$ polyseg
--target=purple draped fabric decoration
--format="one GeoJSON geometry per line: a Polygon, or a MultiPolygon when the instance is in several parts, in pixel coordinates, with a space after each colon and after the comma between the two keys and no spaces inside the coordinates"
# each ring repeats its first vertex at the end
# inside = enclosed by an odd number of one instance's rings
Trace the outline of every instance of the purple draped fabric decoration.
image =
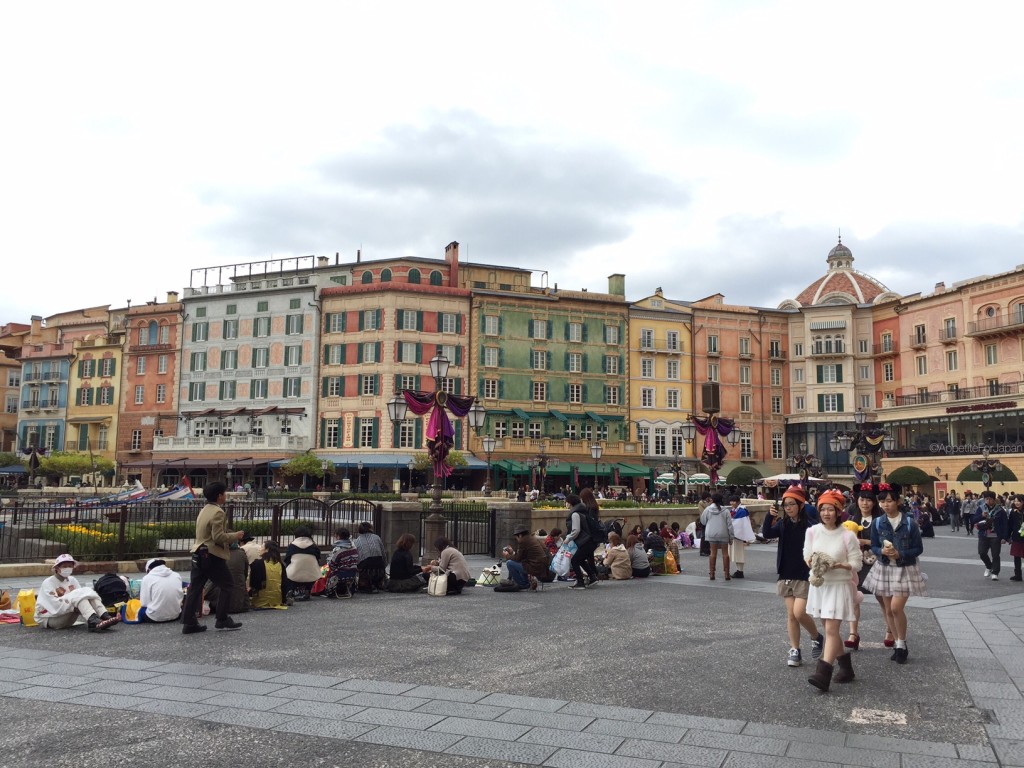
{"type": "Polygon", "coordinates": [[[449,477],[452,473],[452,469],[446,462],[447,457],[454,444],[454,428],[447,414],[449,410],[456,418],[462,418],[467,415],[475,399],[471,396],[457,396],[442,391],[434,392],[425,392],[404,390],[404,398],[410,410],[417,415],[430,414],[426,431],[426,446],[433,465],[435,477],[449,477]]]}
{"type": "Polygon", "coordinates": [[[713,487],[717,485],[718,479],[718,472],[724,461],[727,451],[719,438],[730,434],[733,430],[735,425],[733,420],[712,415],[704,418],[691,415],[691,419],[700,435],[704,437],[704,444],[700,461],[708,467],[711,485],[713,487]]]}

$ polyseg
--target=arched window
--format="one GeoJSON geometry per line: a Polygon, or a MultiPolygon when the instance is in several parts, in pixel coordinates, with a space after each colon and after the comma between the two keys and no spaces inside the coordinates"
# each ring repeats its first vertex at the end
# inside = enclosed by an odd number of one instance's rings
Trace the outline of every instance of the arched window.
{"type": "Polygon", "coordinates": [[[440,271],[433,270],[430,275],[429,281],[431,286],[441,286],[443,278],[440,271]]]}
{"type": "Polygon", "coordinates": [[[844,340],[842,336],[835,336],[835,353],[844,353],[844,340]]]}
{"type": "Polygon", "coordinates": [[[832,337],[828,336],[824,338],[824,350],[827,355],[833,352],[833,341],[832,337]]]}
{"type": "Polygon", "coordinates": [[[813,350],[815,354],[822,354],[823,350],[823,343],[821,337],[817,336],[813,338],[813,350]]]}
{"type": "Polygon", "coordinates": [[[372,273],[369,271],[365,271],[361,277],[361,282],[364,284],[368,284],[372,283],[372,273]]]}
{"type": "Polygon", "coordinates": [[[151,321],[148,325],[148,339],[147,344],[154,345],[158,343],[158,336],[159,328],[156,321],[151,321]]]}
{"type": "Polygon", "coordinates": [[[419,270],[415,268],[411,268],[408,273],[408,282],[412,284],[419,284],[421,281],[421,275],[419,270]]]}
{"type": "Polygon", "coordinates": [[[390,282],[392,279],[392,270],[386,268],[381,271],[380,278],[380,282],[390,282]]]}
{"type": "Polygon", "coordinates": [[[1024,322],[1024,301],[1015,305],[1013,313],[1014,322],[1019,324],[1024,322]]]}

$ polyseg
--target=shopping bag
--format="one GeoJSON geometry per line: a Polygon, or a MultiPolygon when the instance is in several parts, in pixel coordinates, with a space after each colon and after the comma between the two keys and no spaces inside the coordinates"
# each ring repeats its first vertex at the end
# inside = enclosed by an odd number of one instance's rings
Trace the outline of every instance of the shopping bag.
{"type": "Polygon", "coordinates": [[[142,622],[142,617],[145,613],[142,611],[141,600],[134,598],[122,604],[120,612],[121,622],[127,624],[137,624],[142,622]]]}
{"type": "Polygon", "coordinates": [[[433,596],[444,596],[447,594],[448,580],[447,570],[437,569],[431,573],[428,583],[428,595],[433,596]]]}
{"type": "Polygon", "coordinates": [[[577,549],[575,542],[569,542],[566,544],[562,544],[554,556],[549,567],[558,576],[565,576],[569,573],[571,566],[571,560],[577,549]]]}
{"type": "Polygon", "coordinates": [[[477,585],[482,586],[493,586],[498,585],[501,573],[501,569],[496,566],[483,569],[480,576],[477,580],[477,585]]]}
{"type": "Polygon", "coordinates": [[[679,568],[674,554],[670,550],[665,552],[665,574],[680,574],[680,568],[679,568]]]}
{"type": "Polygon", "coordinates": [[[36,597],[34,589],[21,589],[18,594],[17,603],[22,625],[27,626],[37,626],[34,616],[36,604],[36,597]]]}

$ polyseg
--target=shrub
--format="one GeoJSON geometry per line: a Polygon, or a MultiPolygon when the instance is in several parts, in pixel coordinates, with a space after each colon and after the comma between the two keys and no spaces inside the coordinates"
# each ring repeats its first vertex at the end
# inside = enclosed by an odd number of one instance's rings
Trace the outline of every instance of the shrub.
{"type": "MultiPolygon", "coordinates": [[[[62,544],[64,550],[83,561],[111,560],[117,556],[118,544],[118,526],[110,524],[66,524],[40,526],[40,534],[42,538],[62,544]]],[[[125,526],[125,543],[123,555],[127,560],[156,552],[161,538],[160,531],[150,526],[125,526]]]]}

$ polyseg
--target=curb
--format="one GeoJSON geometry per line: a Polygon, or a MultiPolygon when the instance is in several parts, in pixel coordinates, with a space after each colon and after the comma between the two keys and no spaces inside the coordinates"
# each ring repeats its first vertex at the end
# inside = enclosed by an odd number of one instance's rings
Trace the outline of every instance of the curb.
{"type": "MultiPolygon", "coordinates": [[[[145,558],[140,560],[82,562],[75,564],[74,575],[87,574],[101,574],[110,572],[119,573],[144,573],[145,565],[150,558],[145,558]]],[[[53,568],[53,559],[38,563],[0,564],[0,579],[6,579],[23,577],[50,576],[53,568]]],[[[171,570],[188,570],[191,566],[191,558],[183,557],[168,557],[163,559],[171,570]]]]}

